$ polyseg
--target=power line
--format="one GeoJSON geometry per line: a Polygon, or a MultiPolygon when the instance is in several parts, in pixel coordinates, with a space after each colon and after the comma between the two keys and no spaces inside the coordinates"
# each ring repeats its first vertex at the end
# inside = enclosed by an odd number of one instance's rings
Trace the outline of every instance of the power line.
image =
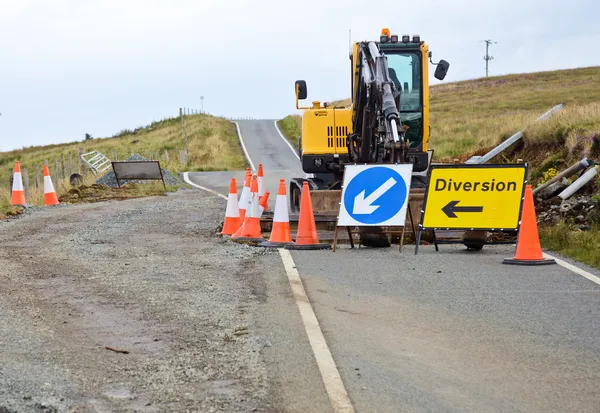
{"type": "Polygon", "coordinates": [[[493,56],[490,56],[489,53],[489,45],[492,44],[497,44],[497,42],[487,39],[489,40],[487,40],[482,41],[486,43],[486,53],[484,57],[484,59],[486,63],[486,77],[490,76],[489,75],[489,61],[492,60],[493,60],[493,56]]]}

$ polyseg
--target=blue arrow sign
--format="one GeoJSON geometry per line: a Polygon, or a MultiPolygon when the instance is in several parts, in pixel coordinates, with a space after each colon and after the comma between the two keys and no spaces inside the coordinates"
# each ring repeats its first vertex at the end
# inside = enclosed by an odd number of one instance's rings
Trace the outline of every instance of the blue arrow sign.
{"type": "Polygon", "coordinates": [[[365,165],[346,165],[342,203],[338,220],[338,225],[404,225],[404,219],[412,169],[412,165],[406,165],[373,166],[365,165]]]}

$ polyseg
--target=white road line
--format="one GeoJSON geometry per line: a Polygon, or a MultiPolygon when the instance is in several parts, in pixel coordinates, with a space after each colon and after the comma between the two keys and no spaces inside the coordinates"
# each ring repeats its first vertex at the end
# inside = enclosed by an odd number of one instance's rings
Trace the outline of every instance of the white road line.
{"type": "Polygon", "coordinates": [[[279,252],[283,262],[294,297],[296,302],[317,363],[327,392],[334,412],[337,413],[355,413],[354,408],[350,400],[340,375],[324,337],[314,312],[305,291],[301,280],[292,257],[289,251],[280,248],[279,252]]]}
{"type": "Polygon", "coordinates": [[[296,151],[293,147],[289,141],[283,134],[280,130],[277,124],[277,120],[275,120],[274,123],[274,125],[279,135],[288,146],[292,152],[296,157],[296,158],[300,160],[300,158],[296,151]]]}
{"type": "Polygon", "coordinates": [[[257,171],[248,153],[244,142],[242,136],[238,122],[234,121],[233,122],[236,126],[239,140],[241,144],[243,151],[248,162],[249,163],[252,170],[253,172],[257,171]]]}
{"type": "Polygon", "coordinates": [[[543,256],[547,258],[554,259],[556,263],[569,270],[588,279],[589,280],[599,285],[600,285],[600,277],[594,275],[567,262],[557,258],[544,252],[543,251],[543,256]]]}
{"type": "Polygon", "coordinates": [[[184,181],[189,184],[193,186],[203,190],[214,194],[226,200],[228,199],[228,197],[222,194],[208,188],[199,185],[192,182],[189,178],[189,173],[184,171],[183,175],[184,181]]]}

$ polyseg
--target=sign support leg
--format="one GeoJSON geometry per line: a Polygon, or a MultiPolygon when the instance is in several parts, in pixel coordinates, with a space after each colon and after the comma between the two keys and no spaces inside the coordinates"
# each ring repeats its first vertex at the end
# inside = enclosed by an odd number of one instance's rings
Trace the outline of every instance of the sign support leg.
{"type": "Polygon", "coordinates": [[[422,233],[422,231],[420,228],[418,231],[418,234],[416,238],[415,255],[417,255],[422,233]]]}
{"type": "Polygon", "coordinates": [[[338,239],[338,234],[339,228],[336,223],[335,231],[334,235],[333,248],[333,252],[336,252],[337,241],[338,239]]]}
{"type": "Polygon", "coordinates": [[[432,229],[433,240],[436,251],[439,251],[437,240],[435,232],[435,229],[432,229]]]}
{"type": "MultiPolygon", "coordinates": [[[[415,242],[417,237],[415,231],[411,208],[409,203],[407,207],[408,216],[410,221],[411,227],[411,229],[415,240],[415,242]]],[[[401,238],[400,242],[399,251],[401,251],[403,244],[404,237],[406,225],[406,219],[405,222],[402,228],[401,238]]]]}
{"type": "Polygon", "coordinates": [[[347,229],[348,234],[349,238],[349,240],[352,250],[354,247],[354,245],[352,233],[350,227],[346,227],[347,229]]]}

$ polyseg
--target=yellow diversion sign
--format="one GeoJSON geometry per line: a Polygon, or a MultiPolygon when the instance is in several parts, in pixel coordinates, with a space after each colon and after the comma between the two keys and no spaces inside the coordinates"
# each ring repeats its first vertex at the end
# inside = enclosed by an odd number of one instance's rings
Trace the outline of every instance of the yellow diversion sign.
{"type": "Polygon", "coordinates": [[[527,164],[487,165],[459,164],[461,165],[431,165],[419,228],[424,229],[470,229],[493,230],[518,230],[522,203],[527,176],[527,164]]]}

